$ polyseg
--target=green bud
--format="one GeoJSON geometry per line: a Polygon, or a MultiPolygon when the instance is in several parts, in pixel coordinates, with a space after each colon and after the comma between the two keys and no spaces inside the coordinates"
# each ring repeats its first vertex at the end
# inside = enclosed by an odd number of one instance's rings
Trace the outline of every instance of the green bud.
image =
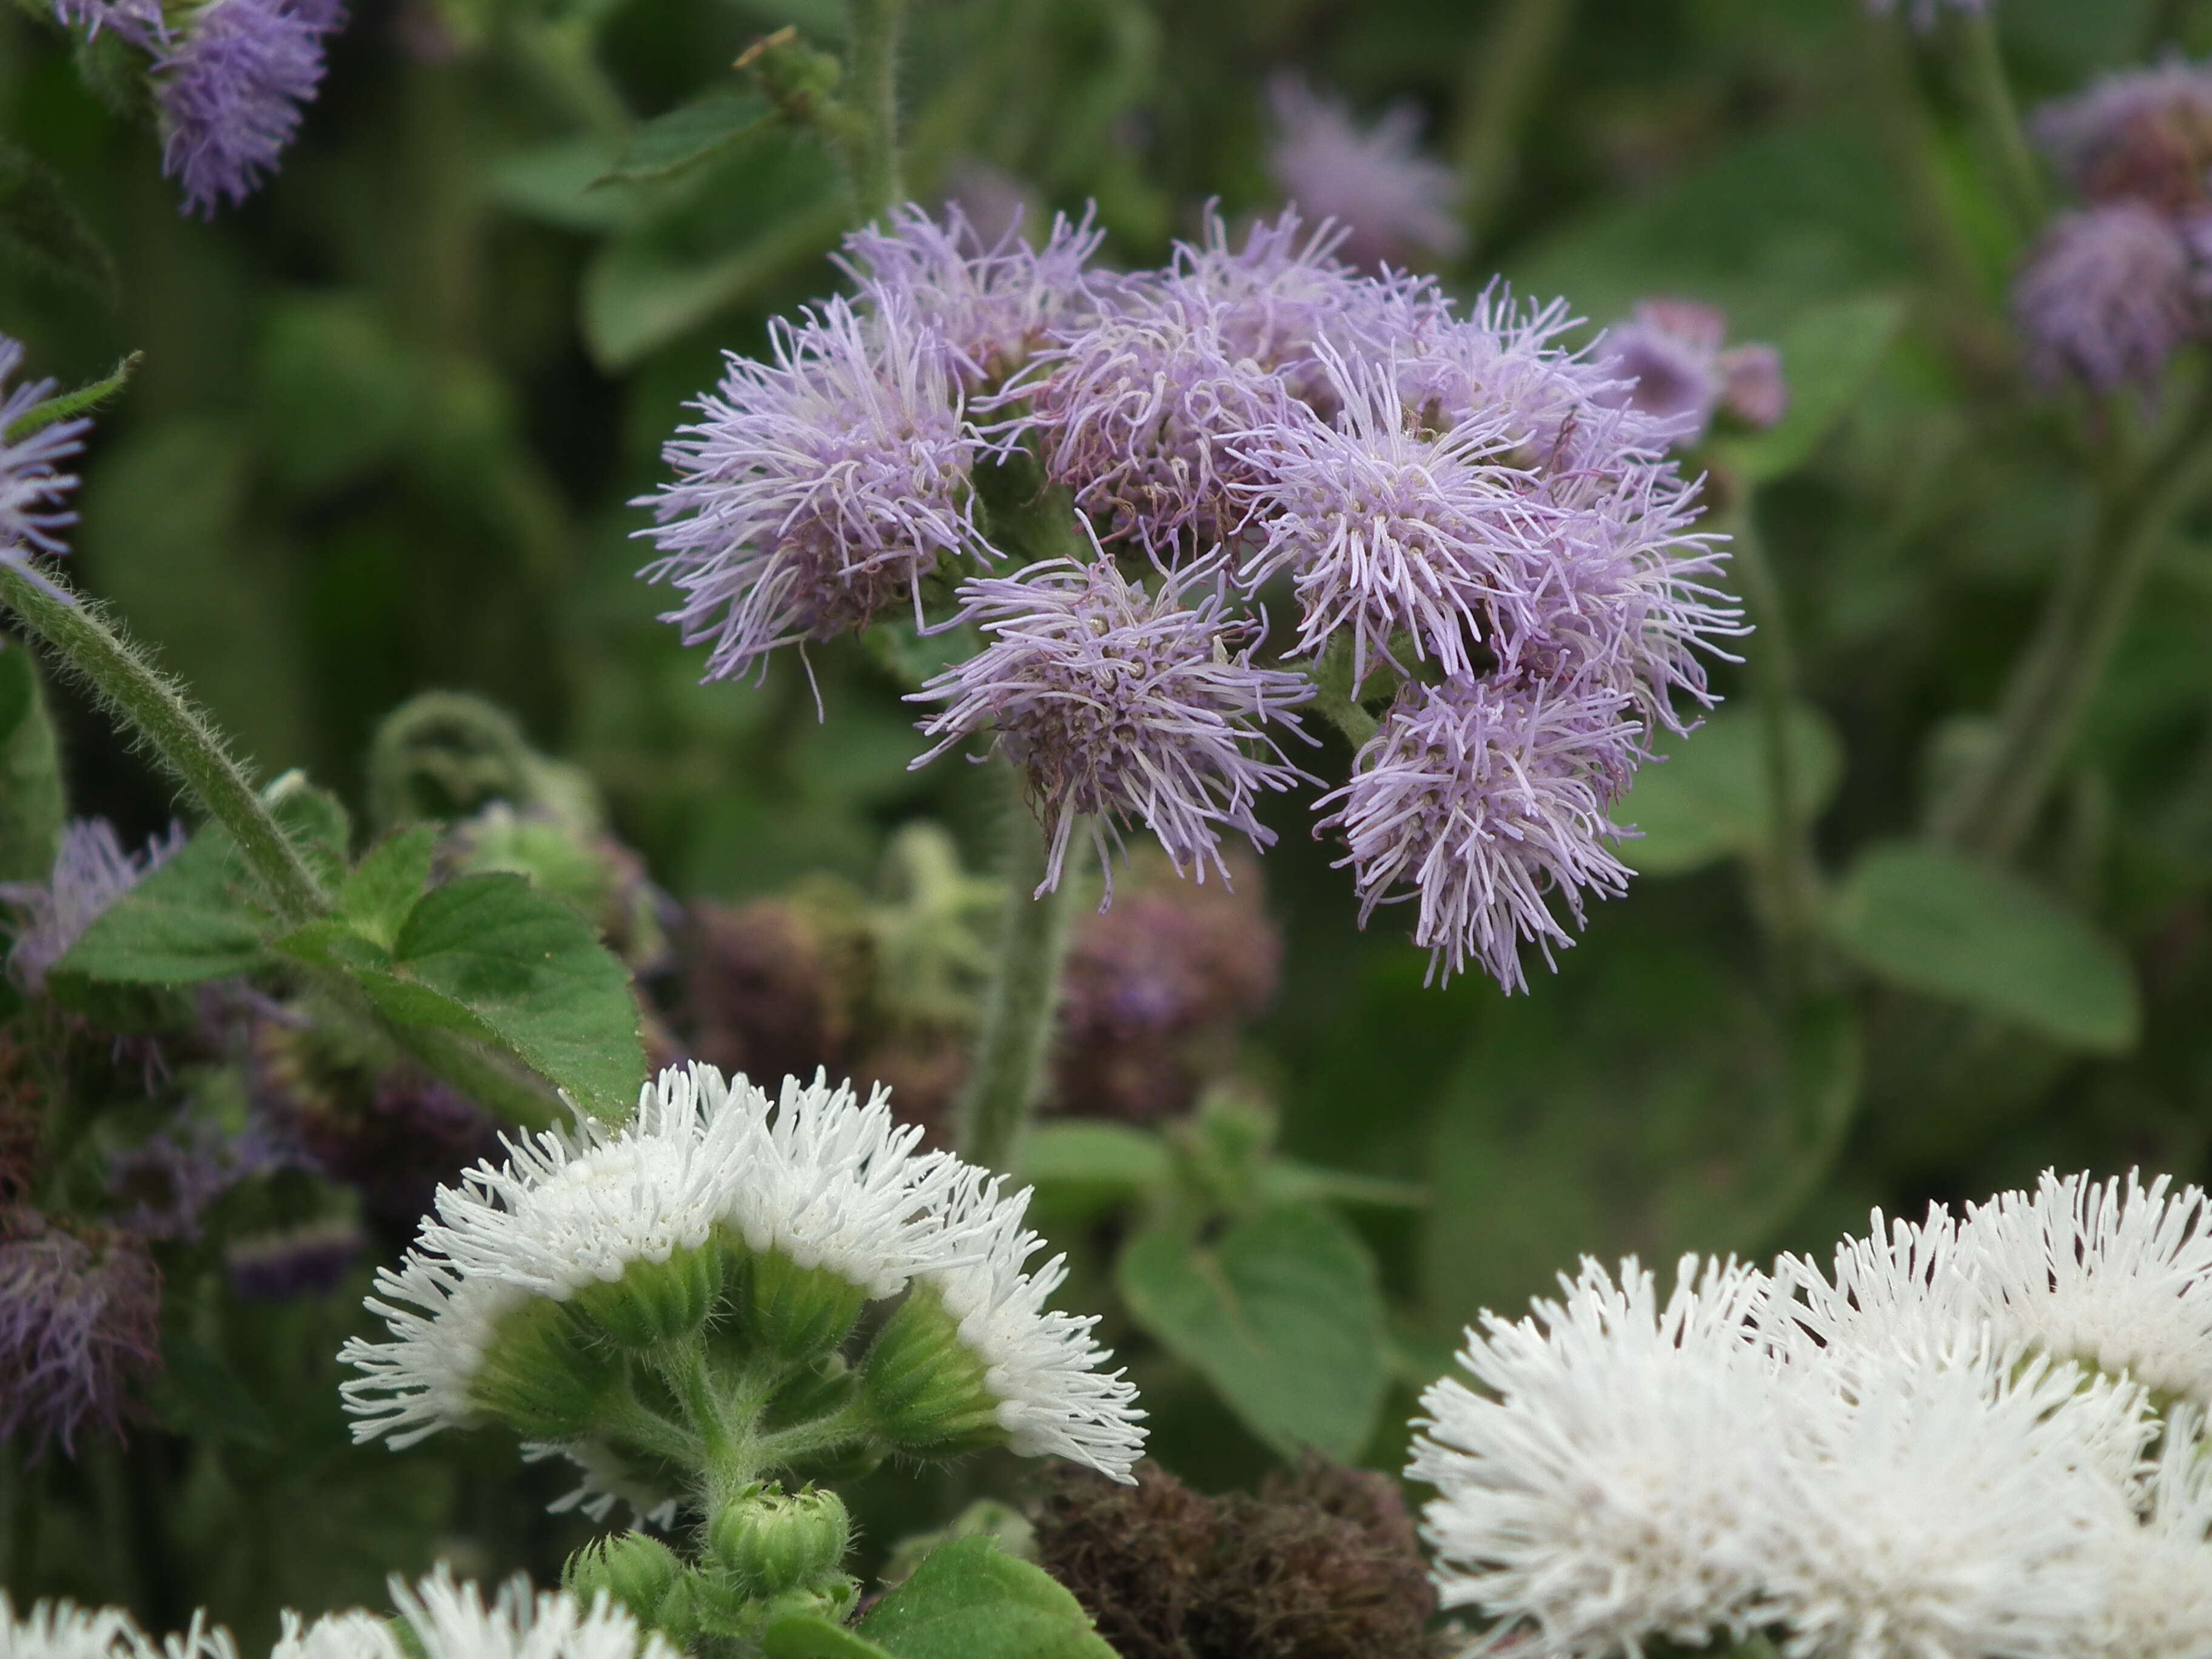
{"type": "Polygon", "coordinates": [[[999,1401],[986,1385],[984,1362],[960,1340],[957,1325],[934,1290],[918,1284],[881,1330],[863,1365],[863,1385],[873,1407],[877,1430],[904,1451],[922,1455],[947,1455],[1006,1442],[996,1418],[999,1401]]]}
{"type": "Polygon", "coordinates": [[[722,1291],[725,1254],[713,1240],[701,1247],[676,1249],[664,1263],[641,1260],[629,1263],[619,1280],[591,1284],[578,1291],[574,1302],[580,1312],[620,1346],[644,1349],[691,1335],[704,1322],[722,1291]]]}
{"type": "Polygon", "coordinates": [[[501,1320],[469,1389],[477,1406],[530,1438],[559,1440],[578,1437],[593,1427],[610,1395],[619,1386],[624,1371],[620,1357],[599,1342],[570,1305],[536,1297],[501,1320]]]}
{"type": "Polygon", "coordinates": [[[707,1543],[711,1558],[747,1596],[762,1599],[794,1590],[816,1591],[838,1577],[850,1542],[850,1522],[844,1504],[832,1490],[809,1487],[791,1494],[776,1486],[757,1485],[748,1487],[716,1512],[708,1526],[707,1543]]]}
{"type": "Polygon", "coordinates": [[[828,1269],[801,1267],[781,1249],[744,1254],[742,1278],[732,1273],[731,1300],[741,1327],[758,1343],[787,1361],[805,1362],[834,1350],[852,1332],[868,1298],[866,1291],[828,1269]]]}
{"type": "Polygon", "coordinates": [[[563,1583],[587,1607],[602,1589],[649,1628],[672,1628],[668,1614],[683,1611],[670,1603],[686,1600],[679,1594],[688,1571],[684,1563],[667,1545],[641,1531],[632,1531],[592,1541],[570,1557],[563,1572],[563,1583]]]}

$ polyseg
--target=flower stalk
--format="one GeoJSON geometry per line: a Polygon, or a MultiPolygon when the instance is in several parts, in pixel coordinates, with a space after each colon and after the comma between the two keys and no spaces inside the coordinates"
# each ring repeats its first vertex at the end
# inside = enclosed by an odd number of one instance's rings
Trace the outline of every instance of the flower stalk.
{"type": "Polygon", "coordinates": [[[858,118],[845,142],[860,223],[878,220],[906,199],[897,130],[896,70],[905,0],[848,0],[848,13],[852,46],[848,74],[849,106],[858,118]]]}
{"type": "Polygon", "coordinates": [[[1462,182],[1462,218],[1472,243],[1480,246],[1510,190],[1528,121],[1543,92],[1574,9],[1573,0],[1505,0],[1481,34],[1468,63],[1462,102],[1464,112],[1453,149],[1462,182]]]}
{"type": "Polygon", "coordinates": [[[2046,217],[2042,179],[2019,118],[1991,15],[1978,8],[1961,10],[1952,22],[1960,90],[1972,121],[1997,170],[1999,189],[2017,234],[2025,240],[2036,234],[2046,217]]]}
{"type": "Polygon", "coordinates": [[[0,560],[0,600],[70,669],[89,684],[110,713],[148,743],[159,759],[230,833],[281,921],[297,926],[328,912],[331,902],[205,714],[117,628],[49,572],[34,574],[15,563],[0,560]]]}

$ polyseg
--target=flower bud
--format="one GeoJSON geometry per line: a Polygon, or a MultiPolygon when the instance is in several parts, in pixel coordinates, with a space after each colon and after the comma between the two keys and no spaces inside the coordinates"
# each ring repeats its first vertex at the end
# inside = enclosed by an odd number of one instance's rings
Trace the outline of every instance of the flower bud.
{"type": "Polygon", "coordinates": [[[795,1590],[819,1590],[837,1577],[850,1542],[850,1522],[845,1506],[835,1492],[811,1486],[790,1494],[774,1486],[754,1486],[739,1493],[712,1518],[708,1531],[708,1547],[714,1560],[750,1598],[765,1598],[795,1590]]]}
{"type": "Polygon", "coordinates": [[[876,1429],[905,1451],[923,1455],[945,1455],[1005,1443],[1006,1436],[996,1418],[1000,1401],[987,1385],[985,1364],[961,1339],[958,1325],[933,1290],[919,1283],[881,1330],[864,1364],[863,1385],[874,1408],[876,1429]]]}
{"type": "Polygon", "coordinates": [[[764,1412],[763,1426],[775,1430],[813,1421],[844,1407],[857,1391],[860,1379],[842,1354],[833,1352],[813,1362],[782,1384],[771,1397],[764,1412]]]}
{"type": "Polygon", "coordinates": [[[700,1247],[674,1249],[665,1262],[640,1259],[628,1263],[618,1279],[585,1285],[574,1297],[578,1310],[616,1342],[629,1348],[647,1348],[690,1335],[701,1327],[723,1290],[724,1251],[719,1243],[711,1240],[700,1247]]]}
{"type": "Polygon", "coordinates": [[[787,1360],[802,1363],[835,1349],[853,1329],[867,1299],[867,1291],[829,1269],[803,1267],[781,1249],[746,1255],[742,1275],[732,1286],[732,1297],[740,1324],[757,1341],[787,1360]]]}
{"type": "Polygon", "coordinates": [[[667,1545],[643,1532],[635,1530],[593,1540],[571,1556],[563,1571],[563,1584],[587,1607],[603,1589],[617,1603],[629,1609],[645,1626],[671,1628],[672,1601],[685,1600],[678,1594],[687,1573],[684,1563],[667,1545]]]}
{"type": "Polygon", "coordinates": [[[531,1439],[562,1440],[576,1437],[593,1427],[604,1404],[623,1375],[618,1356],[593,1340],[592,1333],[569,1306],[544,1298],[534,1298],[502,1319],[471,1382],[470,1393],[475,1405],[531,1439]]]}

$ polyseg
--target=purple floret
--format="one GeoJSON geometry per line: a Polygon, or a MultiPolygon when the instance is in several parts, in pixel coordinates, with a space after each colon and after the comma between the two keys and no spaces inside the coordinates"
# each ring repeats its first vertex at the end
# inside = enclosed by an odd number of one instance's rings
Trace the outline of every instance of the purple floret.
{"type": "Polygon", "coordinates": [[[302,106],[313,100],[325,72],[325,40],[344,23],[344,11],[338,0],[206,0],[155,63],[153,80],[164,135],[164,172],[181,181],[185,210],[210,216],[220,201],[241,204],[272,172],[298,130],[302,106]]]}
{"type": "Polygon", "coordinates": [[[47,883],[0,883],[0,900],[19,912],[6,969],[17,988],[33,994],[42,990],[48,970],[115,902],[169,859],[185,843],[183,826],[173,825],[168,836],[152,838],[143,850],[133,854],[124,848],[112,825],[103,818],[72,821],[64,827],[62,844],[47,883]]]}
{"type": "Polygon", "coordinates": [[[664,618],[679,625],[685,644],[712,642],[705,678],[741,676],[783,643],[827,639],[867,623],[888,605],[911,599],[920,623],[919,583],[946,556],[963,552],[994,557],[974,524],[970,472],[987,444],[969,424],[936,337],[895,305],[864,318],[842,300],[832,300],[798,325],[772,324],[773,362],[731,356],[719,390],[694,405],[705,418],[682,429],[664,452],[678,479],[634,504],[653,506],[659,524],[646,532],[665,555],[642,573],[684,590],[685,603],[664,618]]]}
{"type": "Polygon", "coordinates": [[[55,0],[54,15],[65,27],[82,31],[88,40],[95,39],[104,28],[145,51],[158,52],[169,39],[167,24],[160,0],[55,0]]]}
{"type": "Polygon", "coordinates": [[[87,1424],[119,1434],[133,1384],[159,1367],[160,1273],[144,1244],[133,1237],[101,1231],[78,1235],[20,1210],[11,1217],[15,1237],[0,1236],[0,1441],[24,1435],[35,1455],[57,1441],[74,1458],[76,1432],[87,1424]]]}
{"type": "Polygon", "coordinates": [[[2183,343],[2202,331],[2205,319],[2202,279],[2183,232],[2166,216],[2142,203],[2122,202],[2058,217],[2034,251],[2014,285],[2013,308],[2027,342],[2029,368],[2039,381],[2052,387],[2072,377],[2100,393],[2131,383],[2148,394],[2155,389],[2168,360],[2183,343]]]}
{"type": "MultiPolygon", "coordinates": [[[[1139,818],[1156,836],[1179,873],[1212,867],[1227,879],[1218,848],[1220,828],[1238,830],[1262,847],[1273,839],[1253,812],[1261,791],[1285,789],[1301,776],[1264,728],[1273,720],[1299,729],[1291,708],[1312,695],[1304,676],[1254,666],[1249,653],[1261,624],[1224,614],[1224,562],[1218,556],[1194,562],[1152,592],[1129,582],[1103,553],[1091,564],[1060,559],[1034,565],[1010,578],[972,580],[959,590],[964,615],[994,641],[975,657],[937,676],[914,699],[947,705],[921,726],[937,744],[914,763],[918,767],[984,732],[1024,773],[1051,848],[1043,892],[1057,886],[1077,818],[1090,814],[1116,827],[1139,818]]],[[[1103,865],[1107,843],[1094,827],[1103,865]]]]}
{"type": "Polygon", "coordinates": [[[1417,141],[1422,123],[1419,112],[1409,104],[1393,105],[1370,129],[1360,130],[1341,101],[1318,96],[1301,77],[1285,73],[1272,78],[1267,92],[1276,133],[1268,154],[1269,170],[1284,197],[1313,219],[1335,222],[1346,230],[1340,252],[1353,264],[1371,269],[1419,256],[1448,260],[1463,249],[1467,234],[1453,212],[1461,183],[1449,167],[1418,154],[1417,141]]]}
{"type": "Polygon", "coordinates": [[[1517,680],[1451,681],[1437,689],[1407,686],[1376,736],[1358,753],[1351,781],[1316,805],[1338,806],[1320,827],[1339,829],[1346,842],[1364,922],[1378,904],[1414,900],[1419,907],[1413,936],[1447,978],[1475,962],[1510,992],[1527,987],[1517,950],[1524,939],[1537,942],[1549,964],[1553,949],[1574,942],[1550,903],[1555,895],[1578,927],[1588,896],[1618,896],[1632,873],[1603,843],[1621,835],[1607,813],[1626,790],[1641,750],[1641,732],[1618,696],[1599,690],[1517,680]]]}
{"type": "Polygon", "coordinates": [[[25,350],[19,342],[0,334],[0,557],[19,564],[31,553],[62,554],[68,550],[58,532],[75,522],[76,515],[60,505],[79,481],[75,474],[60,471],[58,464],[80,452],[92,422],[84,416],[52,422],[16,440],[5,435],[33,409],[56,394],[57,383],[50,380],[6,386],[21,365],[25,350]]]}

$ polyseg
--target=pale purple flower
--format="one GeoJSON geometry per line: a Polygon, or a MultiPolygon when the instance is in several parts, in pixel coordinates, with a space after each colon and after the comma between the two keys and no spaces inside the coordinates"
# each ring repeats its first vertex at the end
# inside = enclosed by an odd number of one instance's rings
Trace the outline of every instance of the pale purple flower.
{"type": "Polygon", "coordinates": [[[955,374],[972,386],[1000,380],[1022,366],[1053,329],[1079,323],[1093,310],[1085,268],[1103,237],[1086,216],[1078,224],[1055,216],[1042,250],[1032,248],[1020,235],[1019,216],[988,242],[958,206],[947,203],[943,224],[911,204],[892,213],[886,229],[866,227],[848,234],[838,264],[851,276],[871,307],[908,316],[937,336],[955,374]]]}
{"type": "Polygon", "coordinates": [[[1399,397],[1395,364],[1349,365],[1322,347],[1340,410],[1334,425],[1303,411],[1253,435],[1243,453],[1265,482],[1248,487],[1266,538],[1239,574],[1251,589],[1279,574],[1290,573],[1303,610],[1297,651],[1316,657],[1340,630],[1350,634],[1353,687],[1364,684],[1370,654],[1399,666],[1388,644],[1395,630],[1409,630],[1416,659],[1434,660],[1448,676],[1468,677],[1486,653],[1494,658],[1500,632],[1526,633],[1534,623],[1549,513],[1534,496],[1529,474],[1501,460],[1511,437],[1498,417],[1465,419],[1439,432],[1423,429],[1399,397]]]}
{"type": "Polygon", "coordinates": [[[1364,922],[1380,903],[1414,900],[1418,908],[1413,937],[1448,980],[1474,960],[1510,992],[1527,988],[1518,951],[1523,940],[1537,942],[1549,964],[1553,948],[1574,942],[1553,907],[1554,899],[1579,927],[1587,896],[1620,896],[1631,872],[1604,843],[1622,835],[1607,813],[1626,789],[1641,747],[1642,728],[1626,714],[1626,698],[1599,688],[1492,679],[1407,686],[1355,763],[1351,781],[1316,804],[1337,807],[1318,827],[1338,829],[1346,841],[1364,922]]]}
{"type": "Polygon", "coordinates": [[[2172,354],[2203,330],[2204,307],[2189,246],[2172,220],[2140,202],[2121,202],[2059,216],[2031,255],[2014,285],[2012,307],[2027,340],[2029,370],[2048,386],[2074,377],[2100,393],[2127,382],[2153,392],[2172,354]]]}
{"type": "Polygon", "coordinates": [[[210,216],[220,200],[242,204],[273,170],[297,131],[302,106],[313,99],[325,73],[325,40],[344,23],[341,0],[203,0],[158,58],[152,75],[164,138],[164,172],[180,179],[185,210],[210,216]]]}
{"type": "Polygon", "coordinates": [[[2212,168],[2212,68],[2174,57],[2154,66],[2107,73],[2075,94],[2046,103],[2030,118],[2030,132],[2083,199],[2093,205],[2132,199],[2179,214],[2206,204],[2208,168],[2212,168]]]}
{"type": "Polygon", "coordinates": [[[173,824],[167,836],[155,836],[137,854],[125,851],[112,825],[104,818],[73,820],[64,827],[62,844],[47,883],[0,883],[0,901],[17,908],[20,916],[7,960],[8,974],[20,989],[34,994],[42,989],[47,972],[116,901],[182,848],[185,838],[182,824],[173,824]]]}
{"type": "Polygon", "coordinates": [[[1638,303],[1631,319],[1606,329],[1591,349],[1599,369],[1619,384],[1599,393],[1601,404],[1634,407],[1665,426],[1680,447],[1690,447],[1704,437],[1717,411],[1723,409],[1751,425],[1771,426],[1787,411],[1787,388],[1781,377],[1779,356],[1771,346],[1749,345],[1723,350],[1728,326],[1725,313],[1687,300],[1653,299],[1638,303]]]}
{"type": "Polygon", "coordinates": [[[160,0],[54,0],[54,14],[64,26],[82,31],[88,40],[96,38],[103,28],[109,29],[130,43],[149,52],[157,52],[168,40],[167,25],[160,0]]]}
{"type": "Polygon", "coordinates": [[[33,1455],[56,1441],[74,1458],[77,1431],[87,1424],[119,1434],[131,1386],[159,1367],[160,1273],[142,1241],[104,1231],[80,1235],[17,1211],[17,1235],[0,1239],[0,1441],[24,1433],[33,1441],[33,1455]]]}
{"type": "MultiPolygon", "coordinates": [[[[1301,776],[1264,728],[1273,720],[1299,730],[1292,708],[1312,695],[1303,676],[1255,667],[1249,656],[1262,624],[1224,615],[1224,562],[1218,554],[1163,578],[1156,592],[1128,581],[1102,552],[1092,563],[1054,559],[1006,578],[971,580],[960,589],[963,616],[993,640],[977,656],[939,675],[912,699],[946,704],[921,726],[936,742],[917,767],[981,732],[1023,770],[1051,847],[1043,891],[1057,886],[1076,820],[1089,814],[1115,828],[1137,817],[1154,833],[1180,874],[1194,867],[1201,881],[1208,864],[1227,879],[1218,849],[1219,829],[1239,830],[1261,847],[1274,838],[1253,813],[1261,790],[1284,790],[1301,776]]],[[[1092,834],[1105,864],[1105,836],[1095,824],[1092,834]]]]}
{"type": "Polygon", "coordinates": [[[21,567],[31,553],[62,554],[68,550],[58,532],[75,522],[76,515],[60,505],[78,482],[76,475],[59,471],[59,464],[80,452],[92,422],[83,416],[52,422],[18,439],[7,434],[40,404],[56,395],[57,385],[52,379],[6,386],[21,364],[25,349],[14,338],[0,335],[0,558],[21,567]]]}
{"type": "Polygon", "coordinates": [[[1423,256],[1443,260],[1455,257],[1466,245],[1466,233],[1452,210],[1461,191],[1458,179],[1449,167],[1419,155],[1416,144],[1423,120],[1418,108],[1403,102],[1389,108],[1373,127],[1362,131],[1342,102],[1317,95],[1301,76],[1283,72],[1271,79],[1267,91],[1276,131],[1267,155],[1270,173],[1285,197],[1313,219],[1334,222],[1346,229],[1341,252],[1352,264],[1370,268],[1423,256]]]}
{"type": "Polygon", "coordinates": [[[894,303],[862,316],[843,300],[832,300],[799,325],[772,322],[773,362],[730,356],[719,390],[693,405],[705,418],[682,429],[663,453],[679,478],[634,504],[653,506],[659,523],[644,532],[665,555],[641,573],[683,589],[686,602],[664,619],[678,623],[686,644],[712,641],[705,678],[739,676],[786,642],[827,639],[867,623],[888,605],[910,599],[921,620],[919,585],[946,556],[965,552],[994,558],[974,523],[970,471],[987,444],[963,419],[963,402],[934,335],[894,303]]]}

